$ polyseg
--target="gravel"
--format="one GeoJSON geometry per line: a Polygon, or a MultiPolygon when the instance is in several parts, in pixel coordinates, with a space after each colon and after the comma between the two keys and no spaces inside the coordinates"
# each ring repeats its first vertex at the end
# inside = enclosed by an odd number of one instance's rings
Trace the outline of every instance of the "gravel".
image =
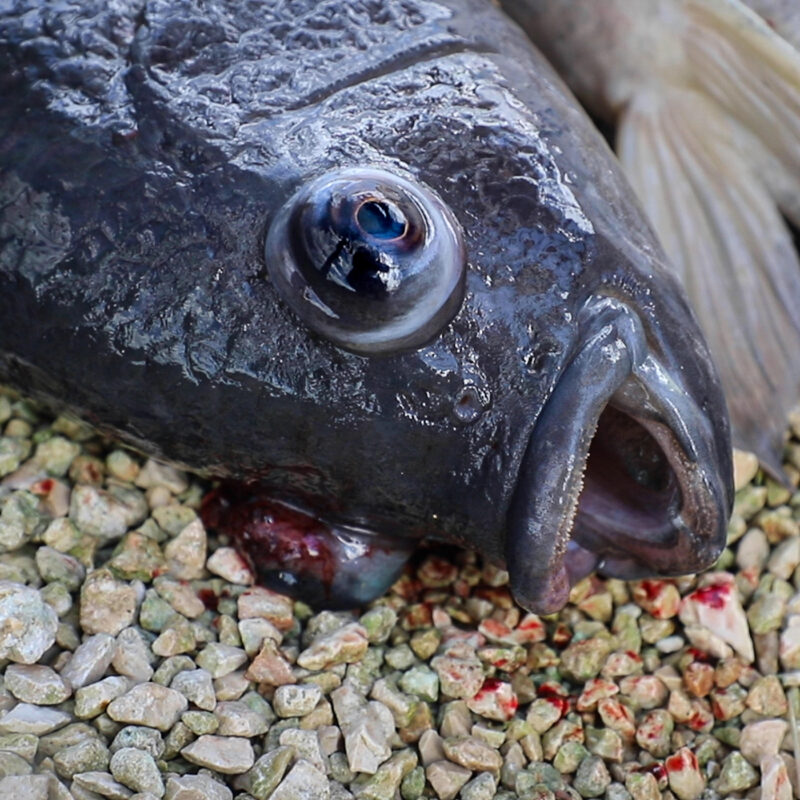
{"type": "MultiPolygon", "coordinates": [[[[65,418],[53,419],[10,392],[0,392],[0,405],[6,412],[0,450],[0,796],[26,798],[122,798],[182,800],[329,800],[596,798],[611,800],[711,800],[726,797],[774,800],[800,796],[796,785],[794,721],[800,713],[800,491],[772,482],[749,454],[735,453],[737,492],[727,548],[715,569],[699,576],[628,583],[591,576],[573,588],[567,608],[546,620],[518,609],[509,594],[506,574],[466,552],[424,552],[384,598],[351,613],[319,611],[253,584],[252,572],[232,547],[203,527],[198,511],[207,483],[109,442],[65,418]]],[[[787,473],[794,488],[800,481],[800,415],[787,448],[787,473]]]]}

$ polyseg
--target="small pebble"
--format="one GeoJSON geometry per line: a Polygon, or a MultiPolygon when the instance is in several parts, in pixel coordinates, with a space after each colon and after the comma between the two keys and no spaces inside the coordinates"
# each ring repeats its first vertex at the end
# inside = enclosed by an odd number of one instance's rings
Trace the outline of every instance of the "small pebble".
{"type": "Polygon", "coordinates": [[[224,774],[237,774],[245,772],[253,766],[255,758],[252,746],[247,738],[209,735],[204,735],[182,749],[181,754],[186,760],[194,764],[212,769],[224,774]]]}
{"type": "Polygon", "coordinates": [[[181,713],[189,707],[185,696],[173,689],[167,688],[156,683],[148,682],[136,686],[125,694],[115,699],[108,705],[107,712],[111,719],[124,723],[143,725],[156,728],[162,731],[168,731],[177,722],[181,713]]]}
{"type": "Polygon", "coordinates": [[[152,755],[140,749],[131,747],[118,749],[111,757],[109,767],[114,779],[135,792],[149,792],[159,798],[164,795],[165,789],[160,772],[152,755]]]}
{"type": "Polygon", "coordinates": [[[40,665],[10,664],[4,672],[5,686],[15,697],[22,701],[39,705],[53,705],[63,702],[72,694],[71,686],[56,672],[52,668],[40,665]]]}
{"type": "Polygon", "coordinates": [[[320,688],[313,684],[302,684],[300,685],[284,685],[276,688],[273,698],[273,706],[276,713],[281,717],[301,717],[310,713],[316,706],[322,696],[320,688]]]}
{"type": "Polygon", "coordinates": [[[34,664],[55,641],[58,619],[52,608],[43,601],[40,592],[35,589],[10,581],[0,580],[0,657],[22,664],[34,664]]]}

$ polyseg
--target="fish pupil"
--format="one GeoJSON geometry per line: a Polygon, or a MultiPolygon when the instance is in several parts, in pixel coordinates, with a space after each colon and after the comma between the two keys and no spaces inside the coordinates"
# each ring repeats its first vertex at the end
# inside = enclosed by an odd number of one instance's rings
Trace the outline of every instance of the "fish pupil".
{"type": "Polygon", "coordinates": [[[356,213],[356,220],[362,231],[375,238],[388,240],[397,238],[403,235],[407,226],[407,220],[397,207],[381,201],[369,200],[361,204],[356,213]]]}

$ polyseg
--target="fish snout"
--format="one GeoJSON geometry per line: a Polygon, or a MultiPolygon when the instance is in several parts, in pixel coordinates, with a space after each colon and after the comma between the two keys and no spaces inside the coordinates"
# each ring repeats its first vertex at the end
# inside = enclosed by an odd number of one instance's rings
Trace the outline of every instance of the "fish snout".
{"type": "Polygon", "coordinates": [[[719,453],[718,425],[726,426],[724,405],[719,408],[719,418],[712,418],[704,407],[711,404],[697,400],[649,347],[643,323],[632,307],[615,297],[595,295],[583,306],[579,318],[580,342],[538,417],[526,448],[508,517],[505,550],[512,591],[520,604],[542,615],[556,611],[566,604],[572,586],[595,569],[607,575],[626,579],[684,574],[699,571],[713,564],[724,547],[732,492],[729,453],[719,453]]]}

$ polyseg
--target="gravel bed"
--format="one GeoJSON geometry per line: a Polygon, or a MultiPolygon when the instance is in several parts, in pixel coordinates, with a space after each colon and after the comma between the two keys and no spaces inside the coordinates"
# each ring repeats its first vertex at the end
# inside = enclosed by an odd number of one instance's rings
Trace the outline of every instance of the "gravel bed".
{"type": "MultiPolygon", "coordinates": [[[[737,453],[737,495],[728,547],[714,570],[696,577],[628,583],[589,577],[573,589],[568,607],[548,619],[524,612],[512,602],[505,572],[484,564],[472,553],[428,551],[378,602],[353,613],[319,611],[252,584],[251,571],[230,546],[205,529],[196,512],[209,484],[132,452],[70,419],[54,419],[11,392],[0,392],[0,798],[35,799],[288,800],[414,800],[425,797],[453,800],[592,798],[648,800],[800,797],[795,759],[800,699],[800,495],[765,478],[750,455],[737,453]]],[[[787,472],[796,487],[800,477],[800,416],[787,447],[787,472]]]]}

